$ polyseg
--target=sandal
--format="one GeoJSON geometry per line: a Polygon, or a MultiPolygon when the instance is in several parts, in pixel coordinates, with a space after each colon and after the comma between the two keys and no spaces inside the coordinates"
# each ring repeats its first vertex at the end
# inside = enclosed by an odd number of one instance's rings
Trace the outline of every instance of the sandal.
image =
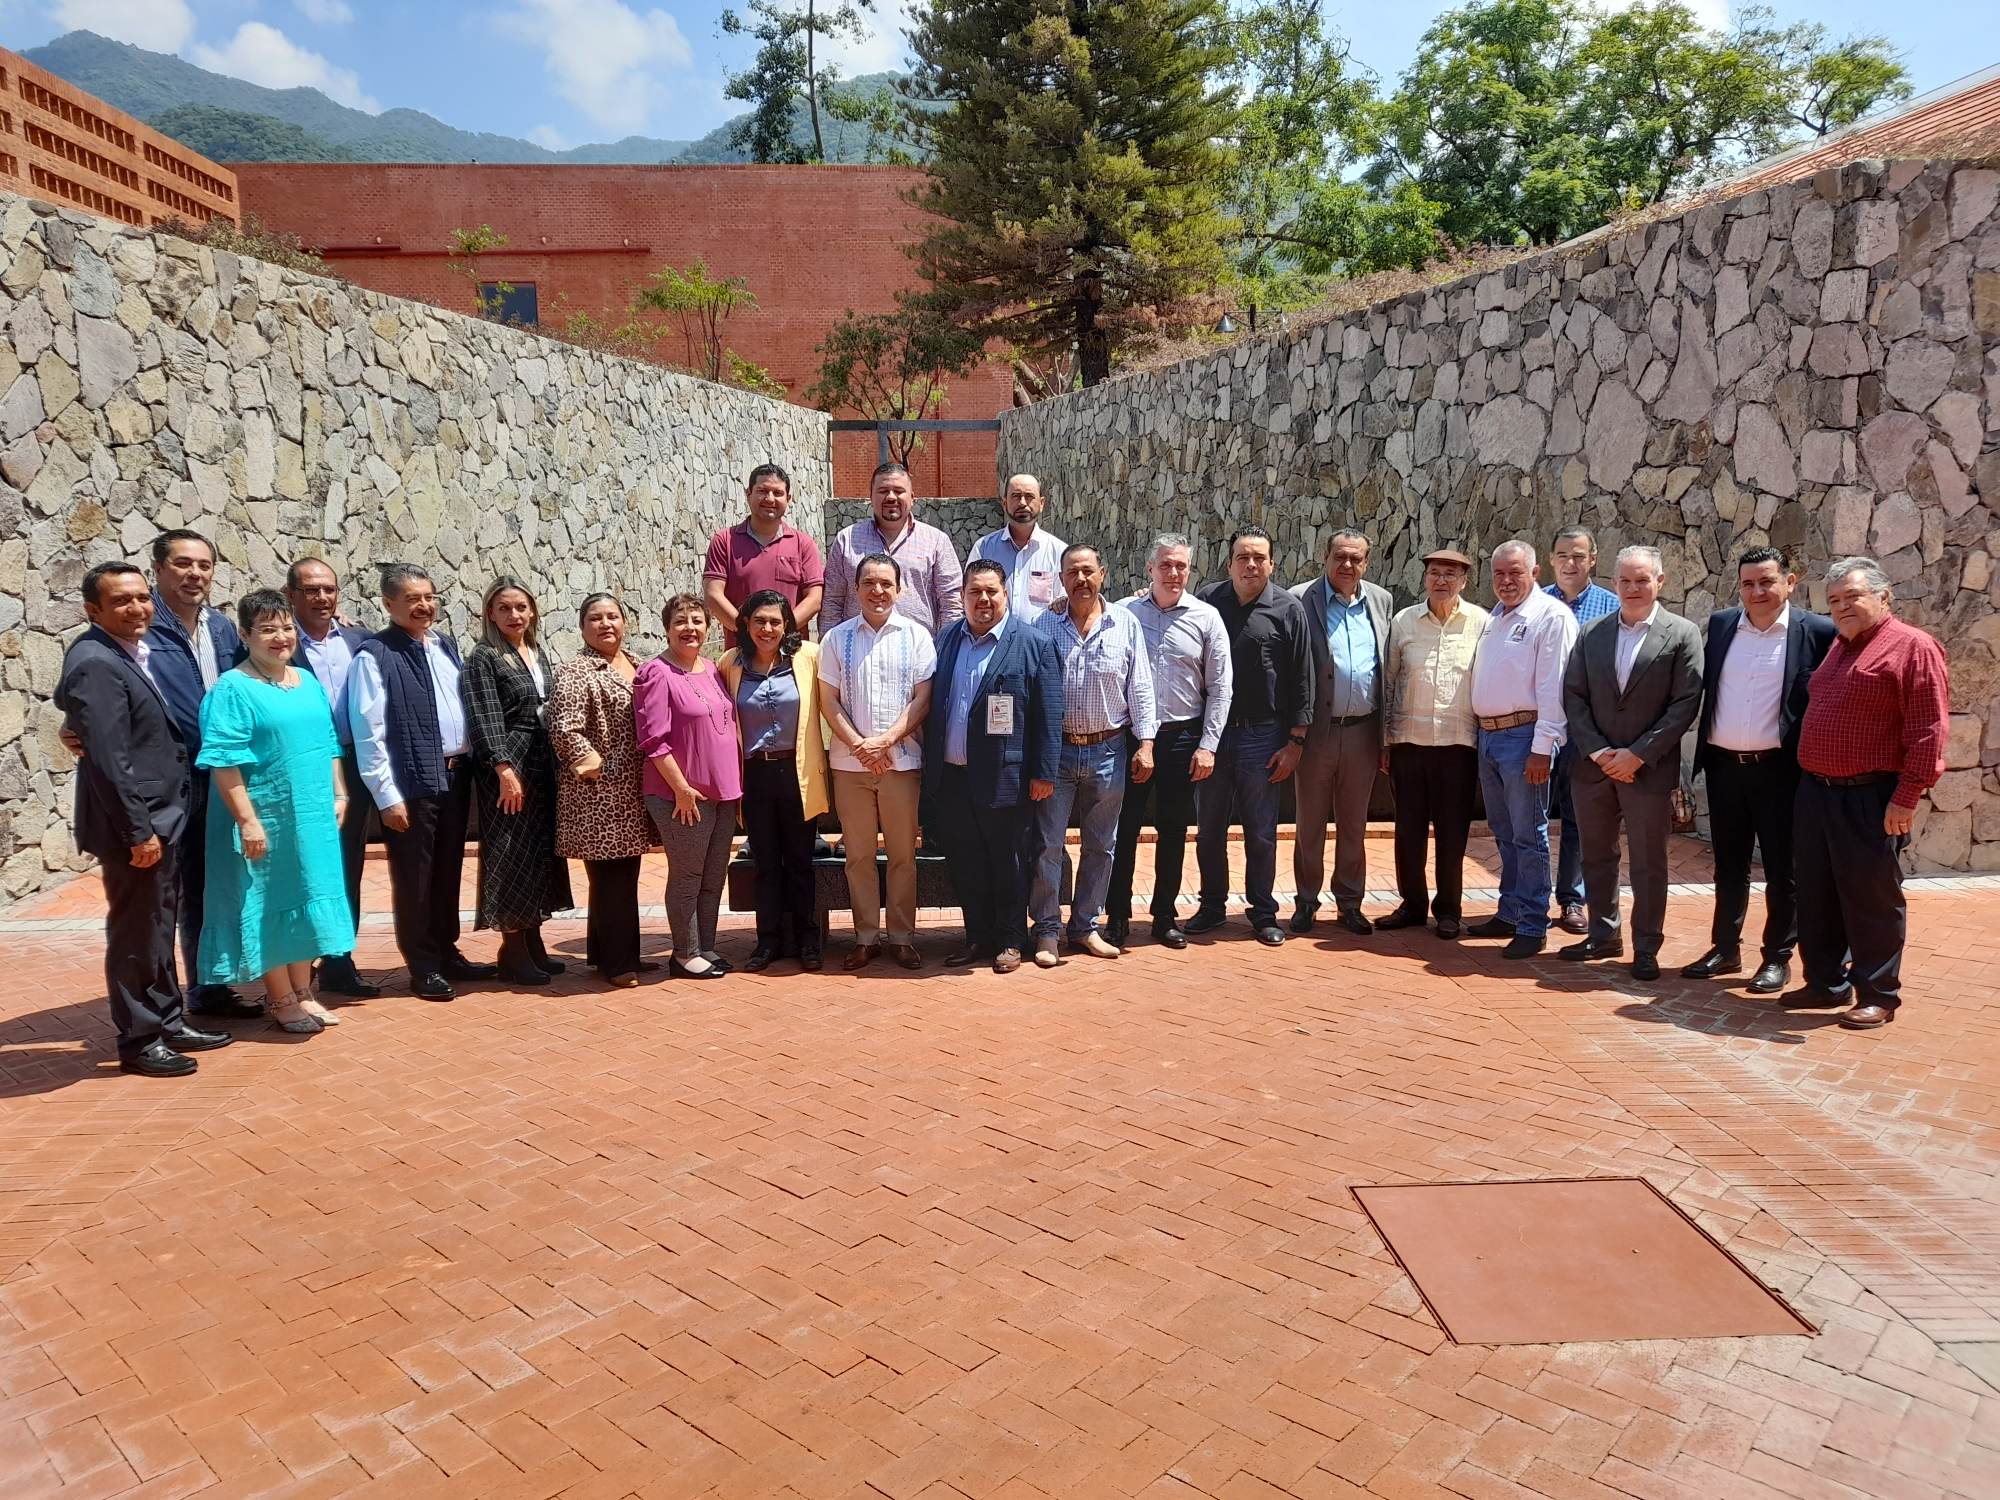
{"type": "Polygon", "coordinates": [[[304,998],[295,993],[280,997],[267,994],[266,1009],[274,1025],[280,1030],[291,1034],[306,1035],[317,1034],[325,1028],[322,1020],[306,1008],[304,998]]]}

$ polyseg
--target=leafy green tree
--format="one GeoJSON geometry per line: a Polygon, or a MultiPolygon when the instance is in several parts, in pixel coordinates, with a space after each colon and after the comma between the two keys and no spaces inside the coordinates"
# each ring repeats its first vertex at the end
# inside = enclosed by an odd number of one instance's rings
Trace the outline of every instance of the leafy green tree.
{"type": "Polygon", "coordinates": [[[783,0],[748,0],[748,15],[725,9],[720,22],[724,34],[752,36],[760,45],[749,69],[728,76],[725,95],[751,103],[753,109],[733,130],[736,145],[747,146],[755,162],[822,162],[827,159],[822,114],[826,94],[838,81],[837,69],[819,57],[822,44],[842,38],[861,40],[867,36],[865,13],[874,11],[874,0],[806,0],[802,8],[783,4],[783,0]],[[809,151],[793,138],[794,110],[803,99],[812,131],[809,151]]]}
{"type": "Polygon", "coordinates": [[[456,227],[450,233],[449,250],[456,259],[446,262],[446,271],[468,282],[476,315],[488,319],[498,318],[505,296],[515,289],[511,283],[500,281],[492,282],[493,292],[489,295],[481,273],[480,259],[484,254],[506,247],[508,237],[485,223],[474,228],[456,227]]]}
{"type": "Polygon", "coordinates": [[[1899,57],[1885,38],[1869,34],[1832,43],[1824,26],[1810,21],[1779,29],[1769,7],[1753,6],[1740,11],[1737,22],[1746,44],[1772,59],[1787,81],[1791,121],[1812,136],[1822,136],[1854,122],[1880,105],[1907,100],[1914,92],[1899,57]]]}
{"type": "Polygon", "coordinates": [[[355,153],[322,138],[290,122],[265,114],[201,104],[180,104],[154,115],[149,122],[157,131],[218,162],[344,162],[357,160],[355,153]]]}
{"type": "Polygon", "coordinates": [[[745,370],[753,369],[726,347],[723,328],[736,311],[756,307],[757,302],[745,279],[739,276],[713,277],[702,258],[685,267],[665,266],[650,276],[633,296],[633,310],[665,313],[679,331],[685,351],[687,369],[711,382],[727,381],[735,360],[745,370]]]}
{"type": "Polygon", "coordinates": [[[927,0],[909,37],[918,62],[914,92],[956,107],[910,120],[926,130],[932,154],[927,181],[911,200],[940,221],[913,252],[939,292],[941,309],[966,331],[1045,357],[1074,344],[1084,385],[1106,379],[1119,346],[1149,335],[1176,304],[1213,288],[1223,271],[1231,221],[1220,204],[1227,182],[1226,140],[1235,111],[1222,74],[1229,60],[1221,0],[927,0]]]}
{"type": "MultiPolygon", "coordinates": [[[[946,403],[946,380],[969,372],[983,357],[982,340],[943,317],[935,295],[904,292],[892,313],[861,314],[849,309],[816,348],[824,356],[818,382],[806,392],[806,397],[826,411],[850,410],[865,418],[881,421],[928,420],[940,415],[946,403]]],[[[887,435],[893,457],[906,464],[922,441],[919,432],[893,432],[887,435]]]]}

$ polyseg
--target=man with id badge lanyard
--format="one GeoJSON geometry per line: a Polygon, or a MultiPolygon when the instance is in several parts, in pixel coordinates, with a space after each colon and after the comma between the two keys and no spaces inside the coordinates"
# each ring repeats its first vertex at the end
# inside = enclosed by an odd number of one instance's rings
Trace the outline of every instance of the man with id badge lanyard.
{"type": "Polygon", "coordinates": [[[1007,614],[1024,627],[1032,627],[1062,596],[1060,569],[1066,542],[1038,526],[1046,501],[1036,476],[1019,473],[1009,478],[1000,505],[1008,525],[977,540],[967,561],[987,560],[1000,567],[1006,594],[1007,614]]]}
{"type": "Polygon", "coordinates": [[[996,973],[1018,970],[1027,936],[1027,846],[1035,803],[1050,797],[1061,756],[1064,701],[1063,665],[1050,638],[1011,613],[1005,569],[988,558],[967,565],[964,586],[965,617],[949,625],[937,642],[934,709],[925,722],[924,821],[944,849],[966,928],[963,945],[944,960],[953,969],[989,959],[996,973]]]}

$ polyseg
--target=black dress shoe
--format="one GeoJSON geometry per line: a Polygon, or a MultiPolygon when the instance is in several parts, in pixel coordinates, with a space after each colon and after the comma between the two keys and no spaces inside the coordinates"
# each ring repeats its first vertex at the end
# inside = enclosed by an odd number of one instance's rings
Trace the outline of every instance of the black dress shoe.
{"type": "Polygon", "coordinates": [[[559,975],[565,972],[568,964],[564,961],[552,958],[548,953],[539,928],[531,928],[526,930],[527,943],[529,954],[535,965],[551,975],[559,975]]]}
{"type": "Polygon", "coordinates": [[[411,989],[415,996],[429,1001],[446,1002],[455,1000],[456,992],[443,974],[435,972],[412,975],[411,989]]]}
{"type": "Polygon", "coordinates": [[[229,1019],[252,1019],[264,1016],[264,1008],[258,1001],[250,999],[226,986],[214,986],[197,991],[187,1006],[189,1013],[202,1016],[229,1019]]]}
{"type": "Polygon", "coordinates": [[[1783,1007],[1805,1009],[1843,1007],[1853,1002],[1854,993],[1851,985],[1844,985],[1834,991],[1820,985],[1808,983],[1782,995],[1778,1003],[1783,1007]]]}
{"type": "Polygon", "coordinates": [[[810,945],[801,944],[798,959],[801,969],[810,972],[819,972],[823,967],[823,957],[820,949],[816,944],[810,945]]]}
{"type": "Polygon", "coordinates": [[[1375,924],[1357,908],[1347,908],[1339,911],[1336,918],[1337,925],[1353,934],[1364,936],[1373,934],[1375,924]]]}
{"type": "Polygon", "coordinates": [[[1226,913],[1222,911],[1213,911],[1202,909],[1180,926],[1187,935],[1196,935],[1220,928],[1227,919],[1226,913]]]}
{"type": "Polygon", "coordinates": [[[969,944],[946,955],[943,961],[945,968],[970,968],[979,962],[982,956],[976,946],[969,944]]]}
{"type": "Polygon", "coordinates": [[[1761,965],[1747,987],[1749,993],[1761,995],[1778,994],[1790,980],[1790,966],[1782,961],[1767,961],[1761,965]]]}
{"type": "Polygon", "coordinates": [[[700,950],[699,955],[709,963],[711,967],[716,969],[725,974],[732,972],[734,966],[718,952],[711,950],[700,950]]]}
{"type": "Polygon", "coordinates": [[[1439,938],[1448,941],[1455,941],[1464,935],[1464,923],[1458,918],[1439,918],[1436,927],[1436,933],[1439,938]]]}
{"type": "Polygon", "coordinates": [[[169,1048],[180,1053],[198,1052],[217,1049],[231,1044],[235,1039],[231,1033],[201,1031],[184,1025],[177,1028],[169,1028],[163,1032],[162,1039],[169,1048]]]}
{"type": "Polygon", "coordinates": [[[712,966],[697,972],[688,969],[676,958],[669,961],[669,974],[675,978],[698,980],[718,980],[724,976],[724,972],[720,969],[712,966]]]}
{"type": "Polygon", "coordinates": [[[472,962],[461,955],[455,954],[446,959],[439,971],[444,978],[460,980],[490,979],[499,976],[498,964],[472,962]]]}
{"type": "Polygon", "coordinates": [[[1578,943],[1566,945],[1557,951],[1558,958],[1574,961],[1581,961],[1622,956],[1625,950],[1622,938],[1588,939],[1578,943]]]}
{"type": "Polygon", "coordinates": [[[318,979],[322,991],[360,999],[378,999],[382,993],[381,986],[362,977],[349,958],[324,962],[319,966],[318,979]]]}
{"type": "Polygon", "coordinates": [[[122,1071],[148,1077],[175,1077],[191,1075],[197,1071],[197,1062],[192,1058],[183,1056],[169,1047],[162,1041],[154,1041],[138,1053],[121,1058],[119,1066],[122,1071]]]}
{"type": "Polygon", "coordinates": [[[1155,942],[1175,950],[1185,949],[1188,945],[1188,937],[1181,927],[1171,924],[1163,925],[1156,923],[1152,935],[1155,942]]]}
{"type": "Polygon", "coordinates": [[[1657,981],[1661,976],[1661,969],[1656,955],[1648,953],[1635,955],[1631,967],[1634,979],[1644,982],[1657,981]]]}
{"type": "Polygon", "coordinates": [[[637,972],[646,973],[659,972],[664,966],[658,961],[640,959],[637,965],[637,972]]]}
{"type": "Polygon", "coordinates": [[[1423,926],[1426,921],[1425,913],[1421,910],[1400,907],[1375,920],[1373,925],[1379,930],[1390,931],[1412,927],[1423,926]]]}
{"type": "Polygon", "coordinates": [[[773,948],[760,942],[747,957],[742,967],[745,972],[760,972],[768,968],[777,956],[773,948]]]}
{"type": "Polygon", "coordinates": [[[1274,924],[1261,927],[1256,930],[1257,940],[1264,945],[1274,947],[1283,945],[1286,940],[1285,932],[1274,924]]]}
{"type": "Polygon", "coordinates": [[[1466,935],[1478,938],[1512,938],[1517,934],[1514,924],[1502,920],[1497,915],[1465,928],[1466,935]]]}
{"type": "Polygon", "coordinates": [[[1122,949],[1129,945],[1130,925],[1128,920],[1105,922],[1100,930],[1107,941],[1122,949]]]}
{"type": "Polygon", "coordinates": [[[1316,907],[1300,907],[1294,913],[1288,925],[1292,933],[1302,935],[1311,932],[1315,924],[1316,916],[1316,907]]]}
{"type": "Polygon", "coordinates": [[[1546,945],[1545,937],[1520,934],[1516,934],[1502,951],[1502,958],[1510,960],[1520,960],[1533,957],[1542,953],[1546,945]]]}
{"type": "Polygon", "coordinates": [[[1707,979],[1739,972],[1742,966],[1740,950],[1714,946],[1696,960],[1684,966],[1680,971],[1681,977],[1693,979],[1707,979]]]}

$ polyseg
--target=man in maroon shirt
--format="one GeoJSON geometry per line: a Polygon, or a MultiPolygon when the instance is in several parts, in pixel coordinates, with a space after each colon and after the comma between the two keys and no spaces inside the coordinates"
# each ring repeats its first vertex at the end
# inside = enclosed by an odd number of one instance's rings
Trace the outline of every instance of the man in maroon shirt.
{"type": "Polygon", "coordinates": [[[800,631],[805,634],[821,607],[824,581],[821,553],[811,537],[786,523],[790,500],[790,478],[782,467],[769,462],[752,469],[745,489],[749,515],[743,522],[713,534],[704,566],[704,598],[710,612],[721,624],[726,645],[736,646],[737,609],[752,593],[771,588],[787,597],[800,631]]]}
{"type": "Polygon", "coordinates": [[[1921,795],[1941,777],[1949,711],[1946,656],[1934,637],[1894,617],[1890,580],[1873,559],[1853,556],[1831,564],[1825,576],[1828,604],[1838,635],[1812,677],[1797,755],[1802,773],[1795,803],[1795,878],[1805,985],[1782,1003],[1811,1006],[1854,1002],[1839,1023],[1851,1029],[1871,1029],[1892,1021],[1900,1001],[1900,964],[1907,929],[1900,860],[1921,795]]]}

